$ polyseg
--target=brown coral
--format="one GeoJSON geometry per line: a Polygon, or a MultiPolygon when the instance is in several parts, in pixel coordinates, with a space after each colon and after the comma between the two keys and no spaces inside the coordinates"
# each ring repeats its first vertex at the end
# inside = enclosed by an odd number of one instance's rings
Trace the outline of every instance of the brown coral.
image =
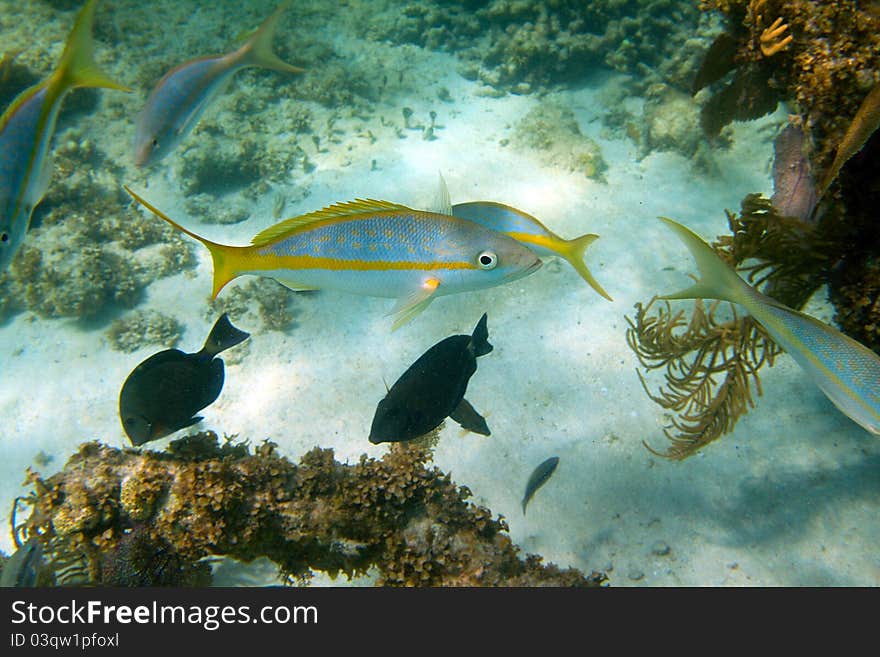
{"type": "MultiPolygon", "coordinates": [[[[652,299],[647,305],[637,304],[635,318],[628,318],[627,342],[647,370],[664,369],[665,386],[652,394],[643,375],[638,372],[644,388],[653,401],[672,412],[671,429],[664,432],[671,445],[663,452],[645,444],[652,452],[674,459],[684,459],[733,429],[739,419],[755,405],[755,398],[762,393],[758,372],[766,365],[770,366],[781,351],[760,325],[749,316],[739,316],[731,305],[728,316],[722,316],[719,302],[713,303],[707,311],[698,299],[688,317],[684,310],[673,312],[668,302],[655,307],[652,299]]],[[[817,227],[793,217],[780,216],[770,201],[758,195],[749,195],[743,200],[740,214],[727,213],[731,234],[721,237],[715,247],[719,254],[745,274],[751,283],[762,288],[765,293],[791,307],[800,308],[826,279],[845,242],[828,236],[836,224],[828,219],[817,227]]]]}
{"type": "Polygon", "coordinates": [[[203,433],[173,442],[168,453],[124,451],[95,443],[83,444],[62,471],[46,479],[31,474],[37,497],[27,530],[49,546],[53,562],[66,563],[84,554],[89,562],[87,581],[100,582],[111,573],[111,581],[165,583],[168,572],[194,573],[197,561],[209,555],[227,555],[247,562],[264,555],[274,561],[290,581],[306,578],[312,569],[354,576],[376,567],[381,585],[600,585],[605,579],[599,572],[586,576],[574,569],[562,570],[531,554],[523,561],[507,534],[504,519],[494,519],[489,510],[466,502],[471,492],[454,484],[447,475],[426,464],[431,452],[424,448],[396,447],[380,460],[363,457],[355,466],[336,462],[332,450],[314,448],[296,466],[277,454],[272,443],[262,443],[253,454],[243,444],[219,443],[213,433],[203,433]],[[162,559],[145,559],[149,545],[157,546],[162,559]],[[160,570],[162,577],[144,577],[144,571],[160,570]],[[139,570],[130,565],[134,557],[145,564],[139,570]],[[127,538],[132,527],[137,536],[127,538]]]}

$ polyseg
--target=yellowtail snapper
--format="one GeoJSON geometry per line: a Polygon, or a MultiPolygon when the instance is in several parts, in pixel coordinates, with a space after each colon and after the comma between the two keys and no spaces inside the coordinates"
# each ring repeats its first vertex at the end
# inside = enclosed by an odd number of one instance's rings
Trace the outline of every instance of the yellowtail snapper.
{"type": "Polygon", "coordinates": [[[161,438],[198,422],[203,418],[195,414],[215,401],[221,392],[225,377],[223,360],[217,357],[219,353],[247,339],[249,334],[234,327],[225,312],[216,322],[201,351],[193,353],[185,353],[177,349],[169,349],[156,353],[138,365],[127,378],[122,387],[119,399],[119,412],[122,425],[133,445],[137,446],[161,438]]]}
{"type": "Polygon", "coordinates": [[[539,269],[541,261],[533,252],[510,237],[467,220],[441,213],[417,210],[398,204],[374,200],[358,200],[335,204],[318,211],[292,218],[270,227],[256,235],[249,246],[222,245],[208,240],[179,225],[130,189],[124,187],[135,200],[177,229],[204,244],[211,253],[214,267],[213,299],[230,280],[245,274],[268,276],[295,290],[330,289],[371,296],[396,298],[394,329],[408,322],[439,296],[493,287],[525,276],[539,269]]]}
{"type": "Polygon", "coordinates": [[[288,73],[302,73],[303,69],[287,64],[274,54],[271,45],[278,22],[287,3],[283,3],[242,47],[228,54],[202,57],[186,62],[169,71],[155,86],[137,120],[135,143],[135,162],[138,167],[154,163],[169,154],[188,135],[211,102],[220,94],[236,72],[247,67],[260,67],[288,73]]]}
{"type": "Polygon", "coordinates": [[[521,504],[524,515],[529,502],[540,487],[541,487],[548,481],[555,471],[559,462],[559,458],[555,456],[546,460],[536,467],[528,479],[523,499],[521,504]]]}
{"type": "Polygon", "coordinates": [[[493,346],[488,342],[487,315],[483,314],[471,335],[456,335],[448,337],[433,346],[414,362],[394,384],[377,406],[370,430],[369,441],[374,444],[385,442],[400,442],[415,439],[436,428],[449,416],[467,428],[472,426],[485,427],[485,435],[490,435],[485,421],[464,398],[469,380],[477,368],[476,358],[492,352],[493,346]]]}
{"type": "Polygon", "coordinates": [[[43,198],[48,188],[52,170],[50,147],[62,101],[71,90],[78,87],[99,87],[130,91],[127,87],[113,81],[98,68],[94,60],[94,42],[91,34],[95,9],[95,0],[89,0],[80,12],[69,37],[58,67],[49,78],[19,94],[0,118],[0,270],[6,269],[23,243],[34,208],[43,198]]]}
{"type": "Polygon", "coordinates": [[[741,279],[735,271],[719,257],[709,245],[689,229],[673,220],[661,217],[662,221],[683,241],[696,261],[701,279],[694,285],[677,293],[661,296],[665,299],[683,299],[700,298],[724,300],[741,305],[764,327],[776,343],[792,356],[840,411],[873,434],[880,434],[880,357],[868,348],[830,326],[810,316],[786,306],[764,295],[741,279]]]}

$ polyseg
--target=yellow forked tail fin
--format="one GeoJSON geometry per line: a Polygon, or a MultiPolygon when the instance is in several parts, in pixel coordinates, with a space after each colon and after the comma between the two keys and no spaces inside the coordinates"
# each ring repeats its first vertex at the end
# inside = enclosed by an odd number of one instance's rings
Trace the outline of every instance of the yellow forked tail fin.
{"type": "Polygon", "coordinates": [[[690,287],[675,293],[660,296],[661,299],[713,299],[724,300],[742,304],[744,296],[742,292],[748,286],[736,273],[705,241],[688,228],[668,218],[659,217],[680,238],[695,259],[700,275],[698,282],[690,287]]]}
{"type": "Polygon", "coordinates": [[[200,242],[207,247],[212,257],[213,265],[213,287],[211,299],[215,299],[224,286],[241,273],[235,266],[247,248],[220,244],[204,238],[180,225],[133,191],[126,185],[122,186],[130,196],[141,205],[179,231],[200,242]]]}
{"type": "Polygon", "coordinates": [[[566,247],[564,252],[560,254],[564,257],[583,279],[601,296],[609,301],[614,301],[610,296],[595,279],[587,266],[584,259],[587,247],[600,237],[595,234],[586,234],[566,242],[566,247]]]}
{"type": "Polygon", "coordinates": [[[236,54],[243,65],[255,66],[290,73],[303,73],[304,69],[286,63],[275,54],[272,48],[272,43],[280,17],[290,2],[285,0],[261,25],[258,29],[248,40],[236,54]]]}
{"type": "Polygon", "coordinates": [[[92,31],[96,0],[89,0],[80,12],[66,44],[65,49],[58,67],[53,76],[53,81],[64,89],[70,89],[76,87],[96,87],[107,88],[130,92],[131,88],[116,82],[99,68],[94,59],[94,41],[92,35],[92,31]]]}

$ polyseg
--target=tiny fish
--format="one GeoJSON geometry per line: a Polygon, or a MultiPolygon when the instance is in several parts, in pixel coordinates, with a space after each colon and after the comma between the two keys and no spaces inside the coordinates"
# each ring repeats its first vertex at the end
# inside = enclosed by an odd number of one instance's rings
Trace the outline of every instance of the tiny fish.
{"type": "Polygon", "coordinates": [[[370,296],[396,298],[394,329],[400,327],[421,312],[438,296],[492,287],[526,276],[541,267],[541,260],[527,248],[506,235],[460,218],[441,213],[417,210],[385,201],[363,200],[335,204],[315,212],[286,220],[257,234],[249,246],[232,246],[212,242],[182,227],[125,186],[136,201],[180,231],[201,242],[211,253],[214,267],[213,298],[234,278],[246,274],[272,277],[291,289],[331,289],[370,296]]]}
{"type": "Polygon", "coordinates": [[[548,481],[555,471],[559,461],[559,457],[554,456],[546,460],[536,467],[530,476],[527,482],[522,502],[523,515],[525,515],[527,505],[539,488],[540,488],[548,481]]]}
{"type": "Polygon", "coordinates": [[[42,553],[42,547],[36,537],[32,537],[12,554],[3,566],[2,575],[0,575],[0,587],[35,587],[41,567],[42,553]]]}
{"type": "Polygon", "coordinates": [[[302,73],[303,69],[286,64],[273,52],[271,46],[275,31],[282,12],[287,7],[285,2],[268,18],[242,47],[228,54],[201,57],[179,65],[164,75],[152,90],[137,120],[134,158],[136,165],[140,167],[157,162],[175,149],[194,127],[208,106],[222,91],[237,71],[247,67],[260,67],[288,73],[302,73]]]}
{"type": "Polygon", "coordinates": [[[161,438],[198,422],[203,418],[195,414],[215,401],[221,392],[225,377],[223,360],[215,357],[221,352],[247,339],[250,334],[233,327],[225,312],[214,325],[202,349],[195,353],[185,353],[177,349],[169,349],[156,353],[138,365],[127,378],[122,387],[119,399],[119,412],[122,425],[133,445],[137,446],[161,438]]]}
{"type": "Polygon", "coordinates": [[[873,434],[880,434],[880,357],[868,348],[832,327],[810,316],[786,306],[763,294],[748,284],[728,265],[723,261],[707,243],[689,229],[670,219],[660,218],[682,240],[696,261],[701,277],[696,284],[682,291],[660,297],[666,299],[719,299],[738,304],[747,310],[766,330],[777,344],[790,354],[841,412],[873,434]]]}
{"type": "Polygon", "coordinates": [[[419,437],[436,428],[449,416],[463,425],[478,426],[486,423],[464,398],[469,380],[477,368],[476,358],[492,352],[493,346],[488,342],[487,315],[483,314],[471,335],[456,335],[448,337],[433,346],[414,362],[394,384],[378,405],[371,426],[369,441],[373,444],[408,441],[419,437]],[[470,413],[476,414],[477,421],[470,413]]]}
{"type": "Polygon", "coordinates": [[[6,269],[24,242],[33,210],[43,198],[48,188],[52,170],[50,147],[62,101],[71,90],[78,87],[99,87],[130,91],[127,87],[114,82],[98,68],[94,60],[94,42],[91,34],[95,9],[95,0],[89,0],[80,12],[70,34],[58,67],[49,78],[19,94],[0,117],[0,270],[6,269]]]}

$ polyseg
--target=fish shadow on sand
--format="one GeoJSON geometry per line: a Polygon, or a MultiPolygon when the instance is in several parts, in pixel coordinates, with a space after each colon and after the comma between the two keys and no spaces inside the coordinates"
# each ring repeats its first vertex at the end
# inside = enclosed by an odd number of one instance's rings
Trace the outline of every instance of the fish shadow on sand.
{"type": "Polygon", "coordinates": [[[765,476],[755,476],[745,479],[725,503],[710,510],[716,523],[727,530],[727,536],[721,543],[734,546],[745,546],[776,541],[792,542],[812,528],[811,520],[818,516],[832,514],[835,510],[859,501],[867,502],[880,500],[880,454],[868,454],[859,461],[829,467],[810,469],[778,469],[765,476]]]}

